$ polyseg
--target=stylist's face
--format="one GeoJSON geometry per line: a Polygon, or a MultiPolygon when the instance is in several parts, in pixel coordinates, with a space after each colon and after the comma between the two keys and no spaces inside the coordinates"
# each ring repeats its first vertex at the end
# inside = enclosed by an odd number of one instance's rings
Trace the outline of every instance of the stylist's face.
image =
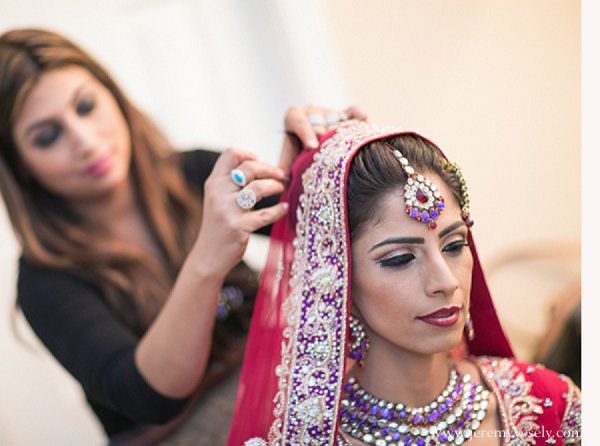
{"type": "Polygon", "coordinates": [[[74,66],[53,70],[43,74],[27,96],[13,129],[13,136],[22,159],[31,176],[47,189],[71,201],[91,200],[101,198],[116,191],[120,187],[126,187],[131,156],[131,142],[128,126],[113,96],[99,81],[83,68],[74,66]]]}

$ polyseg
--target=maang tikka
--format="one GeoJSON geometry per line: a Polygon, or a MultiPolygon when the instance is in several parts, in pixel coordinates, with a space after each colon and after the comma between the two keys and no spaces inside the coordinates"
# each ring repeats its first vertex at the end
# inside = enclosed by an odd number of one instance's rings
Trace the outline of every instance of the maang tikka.
{"type": "MultiPolygon", "coordinates": [[[[437,219],[445,207],[445,202],[443,197],[433,182],[422,175],[417,173],[403,154],[389,143],[384,143],[399,161],[403,170],[407,176],[407,180],[404,186],[404,191],[403,195],[406,213],[412,218],[427,224],[430,229],[436,229],[437,225],[437,219]]],[[[473,226],[473,221],[470,217],[469,207],[470,203],[466,182],[459,166],[456,162],[446,161],[446,167],[452,171],[460,184],[460,200],[461,216],[467,227],[473,226]]]]}
{"type": "Polygon", "coordinates": [[[437,227],[437,219],[445,207],[444,199],[433,183],[422,175],[415,172],[414,168],[410,164],[408,160],[399,150],[395,148],[389,143],[384,144],[391,149],[393,154],[400,162],[401,167],[407,176],[403,195],[406,213],[412,218],[427,224],[431,230],[437,227]]]}

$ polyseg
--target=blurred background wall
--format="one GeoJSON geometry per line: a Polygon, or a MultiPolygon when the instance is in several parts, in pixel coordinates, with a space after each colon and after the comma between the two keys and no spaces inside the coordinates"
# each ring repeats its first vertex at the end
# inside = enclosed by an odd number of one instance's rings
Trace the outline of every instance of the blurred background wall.
{"type": "MultiPolygon", "coordinates": [[[[103,62],[137,104],[149,113],[179,148],[235,146],[257,152],[275,163],[283,130],[282,117],[289,104],[313,103],[341,109],[353,103],[360,105],[374,122],[417,130],[439,144],[451,158],[460,163],[470,188],[475,235],[484,265],[494,269],[514,252],[533,250],[561,262],[561,252],[569,264],[559,281],[555,268],[543,273],[543,296],[552,296],[577,279],[579,270],[580,201],[580,3],[572,0],[430,0],[426,2],[381,0],[303,0],[105,0],[101,2],[86,0],[0,0],[0,33],[15,27],[32,26],[49,28],[68,35],[103,62]]],[[[17,342],[9,322],[13,306],[18,249],[2,207],[0,213],[0,445],[60,444],[64,445],[103,444],[104,438],[74,382],[37,343],[21,319],[18,327],[26,341],[17,342]]],[[[536,328],[537,335],[550,316],[523,305],[539,288],[536,282],[521,286],[530,275],[491,283],[501,295],[499,309],[504,323],[536,328]]],[[[256,241],[250,254],[259,265],[266,247],[256,241]]]]}

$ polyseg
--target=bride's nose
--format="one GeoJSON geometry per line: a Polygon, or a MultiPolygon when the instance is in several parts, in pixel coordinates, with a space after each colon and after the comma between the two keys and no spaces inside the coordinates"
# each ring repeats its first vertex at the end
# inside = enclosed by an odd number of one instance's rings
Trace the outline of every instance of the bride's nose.
{"type": "Polygon", "coordinates": [[[459,281],[452,271],[442,253],[437,253],[428,260],[427,265],[425,287],[426,294],[431,297],[445,296],[449,296],[453,295],[460,285],[459,281]]]}

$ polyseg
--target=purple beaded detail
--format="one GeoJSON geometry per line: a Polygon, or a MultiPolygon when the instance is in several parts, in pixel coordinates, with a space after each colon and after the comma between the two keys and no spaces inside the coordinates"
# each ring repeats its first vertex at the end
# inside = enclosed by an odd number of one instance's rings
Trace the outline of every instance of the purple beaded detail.
{"type": "Polygon", "coordinates": [[[413,408],[380,399],[366,392],[354,378],[350,378],[344,387],[340,415],[341,429],[350,436],[366,443],[384,446],[393,445],[410,445],[425,446],[440,444],[457,446],[464,443],[480,425],[481,421],[485,416],[488,405],[489,391],[484,390],[482,386],[472,382],[469,375],[462,375],[453,366],[449,373],[449,383],[436,400],[423,407],[413,408]]]}
{"type": "Polygon", "coordinates": [[[431,230],[437,227],[437,219],[444,208],[444,200],[436,186],[436,185],[422,175],[415,173],[414,169],[401,152],[388,143],[385,145],[391,149],[396,158],[400,161],[400,165],[407,176],[407,180],[404,186],[403,197],[407,214],[412,218],[427,224],[431,230]]]}
{"type": "Polygon", "coordinates": [[[350,315],[349,325],[348,346],[348,356],[355,361],[359,367],[363,367],[366,356],[370,346],[369,340],[367,336],[362,323],[359,319],[352,315],[350,315]]]}
{"type": "MultiPolygon", "coordinates": [[[[354,408],[340,407],[340,397],[353,391],[342,388],[345,371],[348,332],[349,256],[344,207],[345,193],[345,175],[352,157],[365,143],[405,133],[402,129],[383,129],[358,121],[347,121],[338,128],[336,133],[323,143],[312,164],[302,175],[303,190],[296,213],[296,236],[293,242],[293,258],[281,255],[289,272],[284,276],[290,289],[281,306],[287,324],[281,349],[281,358],[274,371],[279,382],[273,410],[273,421],[269,430],[269,444],[334,444],[337,422],[340,417],[350,423],[364,441],[379,446],[383,440],[386,445],[401,444],[408,433],[408,419],[412,414],[404,411],[404,406],[390,404],[388,417],[369,414],[370,402],[365,400],[354,408]],[[385,439],[374,438],[372,432],[381,432],[388,429],[385,439]]],[[[438,212],[444,208],[444,202],[434,197],[434,209],[438,212]]],[[[418,197],[429,201],[426,190],[422,189],[418,197]]],[[[447,417],[457,407],[451,407],[441,418],[447,417]]],[[[410,433],[417,441],[421,435],[410,433]]],[[[416,219],[421,211],[416,207],[416,219]]],[[[430,219],[429,226],[436,225],[430,219]]]]}
{"type": "MultiPolygon", "coordinates": [[[[274,368],[278,379],[278,389],[273,409],[274,418],[269,431],[270,444],[334,444],[337,424],[341,409],[340,400],[345,372],[348,333],[349,261],[350,251],[345,220],[345,177],[351,158],[366,143],[405,132],[400,129],[383,129],[358,121],[348,121],[338,127],[335,134],[322,143],[320,150],[314,155],[313,162],[302,174],[303,189],[296,212],[296,226],[292,257],[282,254],[290,273],[285,278],[290,289],[280,307],[287,321],[279,364],[274,368]]],[[[355,419],[355,423],[362,422],[361,429],[370,429],[373,424],[366,417],[355,419]]],[[[273,287],[274,294],[279,287],[273,287]]],[[[377,421],[381,416],[374,416],[377,421]]]]}

